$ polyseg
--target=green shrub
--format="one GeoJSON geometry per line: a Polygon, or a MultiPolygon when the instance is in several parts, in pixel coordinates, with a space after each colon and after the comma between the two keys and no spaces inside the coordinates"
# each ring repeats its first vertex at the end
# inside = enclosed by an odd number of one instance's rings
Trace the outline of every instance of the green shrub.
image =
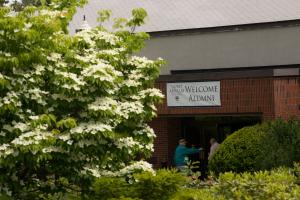
{"type": "Polygon", "coordinates": [[[156,176],[154,176],[150,173],[146,173],[140,174],[135,175],[135,179],[137,180],[134,185],[134,190],[137,195],[138,193],[138,198],[140,198],[144,200],[151,200],[155,199],[166,200],[170,198],[175,192],[179,190],[181,186],[183,186],[186,182],[186,178],[174,171],[159,170],[156,176]]]}
{"type": "Polygon", "coordinates": [[[130,183],[126,182],[125,178],[113,177],[114,178],[107,177],[103,177],[98,179],[97,180],[93,187],[94,193],[95,194],[91,195],[95,197],[95,199],[110,199],[119,198],[122,196],[128,196],[133,192],[131,187],[128,187],[130,183]]]}
{"type": "Polygon", "coordinates": [[[286,168],[280,168],[275,170],[269,171],[262,171],[251,173],[236,174],[229,172],[220,175],[218,180],[218,184],[214,185],[210,190],[214,195],[216,199],[253,199],[257,200],[276,199],[300,199],[300,186],[296,184],[297,180],[293,170],[286,168]]]}
{"type": "Polygon", "coordinates": [[[90,199],[113,200],[198,200],[230,200],[235,199],[246,200],[264,200],[268,199],[279,200],[295,200],[300,199],[300,184],[299,179],[300,165],[296,163],[294,168],[280,168],[269,171],[265,171],[238,173],[228,172],[222,174],[214,181],[201,188],[186,188],[187,179],[174,171],[168,171],[164,170],[158,171],[156,175],[148,173],[135,174],[131,178],[126,180],[121,178],[99,178],[95,183],[93,188],[95,193],[90,196],[90,199]]]}
{"type": "Polygon", "coordinates": [[[282,120],[277,120],[273,122],[243,128],[237,131],[227,138],[220,146],[213,158],[209,162],[209,169],[216,173],[220,173],[228,171],[240,172],[249,171],[268,170],[277,167],[284,166],[291,167],[294,162],[300,162],[300,122],[295,120],[290,120],[286,122],[282,120]]]}
{"type": "Polygon", "coordinates": [[[294,120],[290,120],[286,122],[282,120],[276,120],[276,121],[268,124],[267,136],[268,144],[268,148],[266,148],[267,156],[262,160],[261,164],[263,169],[269,169],[273,167],[282,166],[292,167],[294,162],[300,162],[300,147],[299,149],[300,141],[300,125],[299,121],[294,120]]]}
{"type": "Polygon", "coordinates": [[[240,173],[227,172],[220,175],[210,187],[198,188],[183,188],[173,195],[175,196],[169,199],[175,200],[234,200],[232,199],[241,200],[265,200],[270,199],[277,200],[296,200],[300,199],[300,195],[299,174],[300,165],[296,163],[294,169],[290,168],[280,168],[269,171],[250,172],[240,173]]]}
{"type": "Polygon", "coordinates": [[[266,134],[266,125],[254,125],[256,126],[242,128],[234,133],[230,136],[222,143],[217,151],[213,157],[209,162],[209,169],[212,171],[217,173],[229,171],[239,172],[246,171],[252,171],[257,170],[263,156],[261,156],[265,153],[263,147],[268,145],[266,134]]]}
{"type": "Polygon", "coordinates": [[[216,199],[212,194],[209,189],[198,189],[184,188],[182,189],[176,193],[170,198],[173,200],[214,200],[216,199]]]}
{"type": "Polygon", "coordinates": [[[144,172],[139,174],[135,174],[127,180],[123,178],[100,178],[95,182],[92,195],[93,199],[105,199],[131,199],[152,200],[154,199],[167,200],[183,186],[186,182],[186,178],[181,175],[175,171],[158,170],[155,176],[149,172],[144,172]]]}

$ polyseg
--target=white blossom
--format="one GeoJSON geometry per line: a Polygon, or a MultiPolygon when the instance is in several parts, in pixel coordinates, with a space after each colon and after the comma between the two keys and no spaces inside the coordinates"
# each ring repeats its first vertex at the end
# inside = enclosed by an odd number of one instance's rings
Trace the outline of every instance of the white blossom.
{"type": "Polygon", "coordinates": [[[134,101],[136,102],[119,102],[119,105],[116,110],[116,113],[126,119],[128,119],[131,113],[132,114],[142,114],[144,111],[144,107],[142,103],[138,101],[134,101]]]}
{"type": "Polygon", "coordinates": [[[128,64],[135,66],[138,68],[147,68],[152,67],[152,66],[154,62],[151,60],[149,60],[145,57],[132,56],[130,60],[129,59],[128,64]]]}
{"type": "Polygon", "coordinates": [[[93,176],[98,177],[104,176],[107,177],[118,177],[123,176],[137,172],[146,171],[150,172],[154,175],[155,175],[155,171],[153,170],[152,165],[147,162],[143,161],[137,161],[123,168],[118,171],[116,171],[100,170],[100,169],[96,167],[92,168],[86,167],[85,170],[91,172],[93,176]]]}
{"type": "Polygon", "coordinates": [[[128,137],[124,138],[120,138],[115,141],[115,146],[116,144],[117,148],[121,149],[125,148],[129,150],[131,148],[135,146],[137,146],[141,148],[141,144],[133,139],[132,137],[128,137]]]}
{"type": "Polygon", "coordinates": [[[88,123],[81,123],[76,127],[71,129],[70,132],[72,134],[81,134],[85,133],[94,134],[101,132],[108,132],[112,131],[113,127],[109,126],[111,125],[100,123],[102,122],[90,122],[88,123]]]}
{"type": "Polygon", "coordinates": [[[11,124],[6,124],[3,126],[3,130],[5,130],[9,132],[12,132],[14,130],[13,126],[9,125],[11,124]]]}
{"type": "Polygon", "coordinates": [[[4,151],[11,145],[7,144],[2,144],[0,147],[0,151],[4,151]]]}
{"type": "Polygon", "coordinates": [[[42,15],[50,17],[48,18],[53,18],[61,15],[61,12],[56,10],[52,11],[54,10],[43,9],[42,11],[41,9],[39,14],[42,15]]]}
{"type": "Polygon", "coordinates": [[[73,145],[80,147],[81,148],[87,147],[90,146],[94,145],[92,146],[97,146],[97,142],[94,140],[87,140],[83,139],[78,142],[73,145]]]}
{"type": "Polygon", "coordinates": [[[113,99],[108,97],[103,97],[105,98],[96,98],[96,100],[90,104],[88,105],[88,109],[94,111],[113,111],[118,104],[118,102],[117,101],[113,99]]]}
{"type": "Polygon", "coordinates": [[[65,150],[59,147],[55,147],[51,146],[52,147],[46,147],[42,149],[42,152],[45,153],[57,152],[60,153],[67,153],[65,150]]]}
{"type": "Polygon", "coordinates": [[[164,98],[164,96],[159,89],[155,88],[148,88],[150,89],[143,90],[138,94],[143,98],[148,97],[146,96],[153,97],[164,98]]]}
{"type": "Polygon", "coordinates": [[[131,165],[127,166],[119,171],[119,174],[122,175],[128,174],[139,170],[143,171],[147,171],[153,173],[151,174],[155,174],[154,169],[153,171],[152,165],[147,162],[143,161],[137,161],[139,162],[135,162],[131,165]]]}
{"type": "Polygon", "coordinates": [[[46,58],[50,61],[56,62],[60,60],[62,56],[60,55],[62,54],[55,53],[51,53],[51,55],[46,58]]]}
{"type": "Polygon", "coordinates": [[[156,137],[156,136],[152,128],[149,126],[145,124],[146,125],[142,125],[140,130],[136,130],[132,133],[135,135],[145,135],[149,138],[153,138],[156,137]]]}
{"type": "Polygon", "coordinates": [[[12,144],[22,146],[27,146],[33,144],[39,144],[39,142],[43,140],[47,140],[49,138],[53,136],[51,132],[43,131],[42,131],[38,129],[24,133],[18,137],[14,139],[11,143],[12,144]]]}
{"type": "Polygon", "coordinates": [[[18,124],[17,122],[14,126],[14,129],[18,129],[22,132],[26,131],[30,128],[29,127],[27,124],[20,122],[18,124]]]}
{"type": "Polygon", "coordinates": [[[59,135],[58,138],[63,141],[67,141],[71,139],[70,134],[62,134],[64,135],[59,135]]]}

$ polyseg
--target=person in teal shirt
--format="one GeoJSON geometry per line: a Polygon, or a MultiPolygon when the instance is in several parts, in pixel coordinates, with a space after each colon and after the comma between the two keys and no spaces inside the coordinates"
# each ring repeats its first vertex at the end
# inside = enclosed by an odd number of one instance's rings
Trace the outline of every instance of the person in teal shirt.
{"type": "Polygon", "coordinates": [[[198,153],[202,150],[202,148],[198,149],[194,148],[190,148],[186,147],[186,143],[187,143],[185,139],[180,139],[179,141],[179,145],[177,147],[175,151],[174,160],[175,167],[181,170],[182,169],[183,169],[186,164],[186,160],[187,155],[198,153]]]}

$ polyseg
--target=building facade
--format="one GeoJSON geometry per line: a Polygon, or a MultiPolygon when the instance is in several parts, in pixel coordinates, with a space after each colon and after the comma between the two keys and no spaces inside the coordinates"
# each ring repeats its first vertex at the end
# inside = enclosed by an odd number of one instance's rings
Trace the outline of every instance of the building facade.
{"type": "MultiPolygon", "coordinates": [[[[229,134],[245,126],[279,118],[300,118],[300,2],[293,0],[266,0],[261,2],[245,0],[236,1],[232,0],[224,1],[216,0],[202,1],[190,0],[183,1],[177,0],[155,0],[151,1],[141,0],[122,0],[99,1],[95,0],[79,11],[75,16],[70,29],[71,34],[79,26],[81,15],[86,14],[87,20],[91,26],[96,26],[97,10],[104,9],[111,9],[117,16],[127,17],[133,8],[142,7],[148,11],[149,19],[148,24],[136,30],[149,32],[151,37],[141,54],[154,59],[160,56],[167,61],[167,65],[161,70],[161,74],[155,85],[160,89],[166,97],[162,105],[157,105],[159,116],[150,123],[157,136],[154,147],[155,151],[151,160],[156,167],[172,164],[172,158],[178,139],[185,137],[192,145],[204,147],[207,152],[209,145],[209,138],[214,137],[221,142],[229,134]]],[[[204,159],[208,153],[204,151],[203,156],[204,159]]]]}

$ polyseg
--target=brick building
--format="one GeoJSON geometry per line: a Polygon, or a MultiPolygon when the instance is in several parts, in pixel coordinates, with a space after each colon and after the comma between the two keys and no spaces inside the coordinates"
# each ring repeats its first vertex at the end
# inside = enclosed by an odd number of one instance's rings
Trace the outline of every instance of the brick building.
{"type": "Polygon", "coordinates": [[[242,127],[277,118],[300,117],[300,2],[295,0],[266,0],[262,1],[250,0],[184,0],[115,0],[105,1],[93,0],[84,8],[78,10],[70,27],[70,32],[74,33],[75,29],[80,26],[82,14],[85,14],[88,22],[92,27],[96,25],[97,11],[101,9],[111,9],[116,17],[128,17],[132,8],[141,7],[146,9],[149,15],[147,24],[136,30],[150,33],[151,38],[144,50],[141,54],[151,58],[163,57],[168,63],[162,70],[156,85],[166,96],[163,104],[158,106],[158,117],[150,123],[157,135],[155,142],[155,151],[151,161],[158,167],[163,163],[171,164],[174,150],[180,137],[185,137],[190,143],[209,149],[208,139],[215,136],[220,142],[229,134],[242,127]]]}

